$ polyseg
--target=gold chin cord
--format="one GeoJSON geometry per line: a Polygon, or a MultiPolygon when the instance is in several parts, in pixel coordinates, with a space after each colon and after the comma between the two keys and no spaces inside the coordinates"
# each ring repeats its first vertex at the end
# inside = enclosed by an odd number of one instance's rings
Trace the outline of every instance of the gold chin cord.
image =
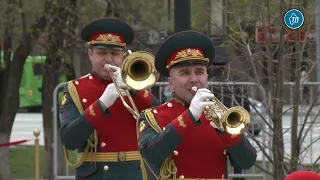
{"type": "MultiPolygon", "coordinates": [[[[141,90],[145,90],[153,86],[157,82],[159,78],[159,74],[156,70],[154,64],[154,56],[150,53],[145,51],[141,51],[131,52],[129,49],[124,55],[122,65],[120,66],[121,72],[121,76],[125,84],[132,89],[137,91],[141,90]]],[[[119,87],[116,82],[112,69],[111,70],[106,63],[105,68],[108,72],[116,88],[120,98],[123,104],[128,111],[132,114],[135,119],[138,119],[140,113],[139,112],[128,90],[125,90],[127,94],[129,100],[132,106],[129,106],[122,95],[119,87]]]]}
{"type": "MultiPolygon", "coordinates": [[[[204,113],[207,120],[209,120],[213,122],[217,127],[220,131],[223,131],[232,135],[238,135],[243,133],[249,128],[250,122],[250,115],[248,111],[244,108],[240,106],[236,106],[234,107],[228,108],[223,104],[215,97],[211,99],[206,99],[207,102],[212,102],[212,105],[205,107],[204,113]]],[[[197,91],[197,87],[193,87],[192,89],[193,91],[197,91]]]]}

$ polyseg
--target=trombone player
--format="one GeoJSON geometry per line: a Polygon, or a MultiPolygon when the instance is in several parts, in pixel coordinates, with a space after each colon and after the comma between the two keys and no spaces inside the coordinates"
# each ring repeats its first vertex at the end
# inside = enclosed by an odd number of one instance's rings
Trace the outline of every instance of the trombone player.
{"type": "MultiPolygon", "coordinates": [[[[210,39],[204,34],[194,31],[183,31],[173,35],[165,41],[156,54],[155,62],[155,66],[158,72],[164,76],[168,77],[169,85],[173,92],[172,98],[167,102],[162,105],[153,108],[147,109],[141,113],[138,126],[139,134],[139,149],[147,167],[149,180],[158,179],[180,179],[195,180],[204,179],[209,180],[228,179],[227,166],[227,161],[228,157],[233,166],[242,169],[248,169],[253,166],[256,160],[256,150],[250,143],[242,133],[236,134],[229,134],[234,131],[227,132],[228,128],[221,129],[212,121],[207,120],[205,114],[206,108],[213,106],[213,101],[207,101],[215,97],[207,88],[207,81],[208,79],[207,68],[209,61],[214,59],[214,47],[210,39]]],[[[239,128],[246,125],[241,122],[245,120],[248,115],[246,111],[240,110],[242,108],[237,107],[234,112],[226,111],[230,114],[238,115],[243,118],[238,120],[235,124],[240,123],[239,128]]],[[[229,115],[230,124],[233,116],[229,115]]],[[[237,130],[236,132],[243,132],[243,130],[237,130]]]]}
{"type": "Polygon", "coordinates": [[[88,55],[94,71],[81,78],[70,81],[64,91],[60,112],[61,128],[60,135],[64,148],[67,161],[71,167],[76,168],[76,179],[105,180],[117,180],[121,179],[140,180],[146,179],[144,167],[141,163],[142,159],[137,146],[136,118],[135,114],[127,109],[124,105],[122,98],[127,102],[132,99],[135,106],[135,113],[140,112],[145,108],[157,105],[158,102],[149,91],[143,90],[135,90],[131,88],[123,81],[121,68],[118,67],[124,63],[123,52],[124,48],[134,40],[134,34],[133,29],[125,22],[121,20],[113,18],[106,18],[93,21],[85,26],[81,32],[81,38],[88,43],[89,47],[88,51],[88,55]],[[68,150],[74,150],[78,150],[77,159],[76,163],[69,161],[68,150]]]}

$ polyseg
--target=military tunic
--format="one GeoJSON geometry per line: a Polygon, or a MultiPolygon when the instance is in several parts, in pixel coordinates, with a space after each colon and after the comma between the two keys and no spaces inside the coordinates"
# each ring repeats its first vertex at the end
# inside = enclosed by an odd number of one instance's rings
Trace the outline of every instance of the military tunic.
{"type": "MultiPolygon", "coordinates": [[[[64,90],[63,100],[60,112],[61,126],[61,131],[60,133],[62,142],[65,148],[69,150],[73,150],[78,149],[78,157],[79,163],[75,165],[76,169],[76,179],[84,179],[131,180],[139,180],[143,179],[144,167],[140,166],[141,156],[138,150],[137,141],[136,125],[137,121],[127,109],[123,105],[119,97],[113,105],[109,107],[106,111],[103,110],[98,99],[101,96],[108,84],[113,82],[103,80],[94,73],[91,73],[82,78],[68,82],[68,86],[64,90]]],[[[157,105],[158,102],[149,91],[143,90],[131,94],[134,101],[140,113],[143,109],[157,105]]],[[[127,103],[130,104],[127,97],[125,97],[127,103]]]]}
{"type": "Polygon", "coordinates": [[[232,166],[242,169],[247,169],[254,165],[256,158],[256,151],[247,139],[242,135],[233,137],[229,134],[216,130],[211,126],[209,121],[202,115],[199,121],[196,121],[188,109],[189,105],[178,98],[174,97],[168,102],[154,108],[148,109],[141,113],[139,121],[139,149],[146,162],[149,180],[160,178],[163,179],[170,179],[174,177],[188,179],[197,179],[201,178],[208,179],[227,179],[227,160],[229,159],[232,166]]]}

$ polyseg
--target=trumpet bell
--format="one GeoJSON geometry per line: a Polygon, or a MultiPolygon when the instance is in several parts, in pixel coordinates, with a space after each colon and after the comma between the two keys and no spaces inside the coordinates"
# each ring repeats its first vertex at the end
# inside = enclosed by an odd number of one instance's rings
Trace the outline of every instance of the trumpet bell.
{"type": "Polygon", "coordinates": [[[147,89],[151,87],[158,81],[159,77],[159,75],[156,70],[154,64],[154,57],[151,53],[144,51],[136,51],[132,53],[127,53],[124,57],[123,64],[122,62],[121,69],[121,75],[125,84],[126,84],[131,88],[136,90],[140,90],[147,89]]]}
{"type": "MultiPolygon", "coordinates": [[[[236,106],[234,107],[228,108],[223,104],[215,97],[211,99],[206,99],[207,102],[212,102],[213,104],[209,106],[206,106],[204,111],[205,117],[207,120],[211,121],[215,124],[216,128],[220,130],[220,131],[224,131],[232,135],[238,135],[243,133],[249,128],[250,122],[250,115],[248,111],[244,108],[240,106],[236,106]]],[[[193,91],[197,91],[197,87],[193,87],[192,89],[193,91]]]]}
{"type": "Polygon", "coordinates": [[[240,106],[236,106],[228,109],[223,115],[221,119],[222,124],[225,131],[229,133],[229,134],[236,135],[244,133],[249,127],[250,123],[250,115],[248,111],[244,108],[240,106]]]}

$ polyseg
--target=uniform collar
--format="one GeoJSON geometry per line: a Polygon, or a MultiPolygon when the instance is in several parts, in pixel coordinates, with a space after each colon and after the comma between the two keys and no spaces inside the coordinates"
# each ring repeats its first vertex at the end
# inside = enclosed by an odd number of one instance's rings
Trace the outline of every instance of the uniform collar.
{"type": "Polygon", "coordinates": [[[173,93],[172,94],[172,95],[170,99],[171,103],[173,101],[185,107],[189,107],[190,104],[185,101],[173,93]]]}
{"type": "Polygon", "coordinates": [[[104,79],[94,71],[92,71],[91,74],[97,82],[101,83],[102,84],[107,84],[112,83],[112,80],[106,80],[104,79]]]}

